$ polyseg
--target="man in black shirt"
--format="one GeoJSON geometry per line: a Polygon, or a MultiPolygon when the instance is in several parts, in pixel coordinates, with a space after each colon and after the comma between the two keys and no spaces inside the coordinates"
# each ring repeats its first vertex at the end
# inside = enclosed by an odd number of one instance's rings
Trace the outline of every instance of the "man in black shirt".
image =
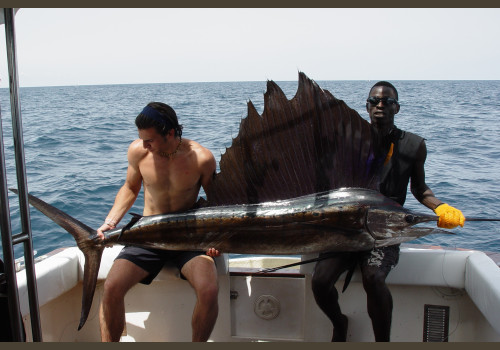
{"type": "MultiPolygon", "coordinates": [[[[465,219],[460,210],[454,208],[436,198],[434,194],[425,182],[424,164],[427,156],[427,151],[424,139],[418,135],[398,129],[394,124],[394,117],[400,110],[397,89],[389,82],[382,81],[377,83],[371,88],[366,105],[372,127],[382,141],[378,144],[383,154],[387,154],[382,172],[380,187],[381,193],[403,205],[406,198],[408,183],[414,197],[421,203],[436,213],[439,217],[438,226],[444,228],[463,226],[465,219]]],[[[390,271],[397,264],[399,256],[399,244],[361,252],[340,252],[327,259],[321,260],[316,264],[312,280],[312,288],[317,304],[330,319],[334,327],[332,341],[346,341],[348,322],[347,318],[341,311],[338,301],[338,293],[334,285],[343,272],[354,268],[358,262],[361,269],[363,286],[367,294],[367,306],[376,341],[389,341],[393,308],[392,297],[385,280],[390,271]]]]}

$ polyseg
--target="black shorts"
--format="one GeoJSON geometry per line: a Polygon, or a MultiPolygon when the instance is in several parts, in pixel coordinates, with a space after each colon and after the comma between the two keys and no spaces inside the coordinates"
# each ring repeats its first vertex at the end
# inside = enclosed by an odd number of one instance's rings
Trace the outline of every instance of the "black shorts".
{"type": "Polygon", "coordinates": [[[349,261],[353,264],[357,263],[361,266],[364,266],[372,268],[377,268],[385,273],[386,277],[392,269],[396,266],[399,260],[400,244],[386,246],[372,249],[372,250],[356,252],[329,252],[320,254],[320,257],[326,256],[337,257],[342,257],[347,261],[349,261]]]}
{"type": "MultiPolygon", "coordinates": [[[[149,285],[158,274],[167,262],[173,262],[176,267],[181,271],[182,267],[190,260],[195,257],[201,255],[205,255],[205,252],[199,251],[177,251],[154,249],[129,246],[125,246],[115,259],[125,259],[133,263],[149,273],[147,277],[143,279],[140,283],[149,285]]],[[[186,279],[181,272],[180,274],[182,279],[186,279]]]]}

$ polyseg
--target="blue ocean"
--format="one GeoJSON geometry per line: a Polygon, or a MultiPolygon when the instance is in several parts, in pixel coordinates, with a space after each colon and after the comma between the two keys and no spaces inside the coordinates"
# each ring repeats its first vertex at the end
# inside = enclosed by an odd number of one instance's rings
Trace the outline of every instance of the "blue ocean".
{"type": "MultiPolygon", "coordinates": [[[[30,192],[94,228],[99,227],[113,203],[115,195],[124,182],[127,165],[126,155],[128,144],[138,136],[134,121],[136,116],[149,101],[160,101],[170,104],[176,111],[180,122],[184,127],[183,136],[197,141],[212,151],[218,161],[238,132],[241,119],[247,116],[247,103],[250,99],[261,114],[263,109],[266,82],[228,82],[42,87],[20,87],[20,92],[28,188],[30,192]]],[[[426,139],[428,154],[426,165],[426,182],[438,198],[462,210],[466,217],[500,218],[500,81],[391,81],[398,89],[401,107],[395,121],[399,128],[417,133],[426,139]]],[[[465,227],[453,229],[454,235],[431,235],[411,242],[500,253],[500,222],[466,222],[465,227]]],[[[75,241],[70,235],[32,207],[30,212],[35,258],[61,247],[75,246],[75,241]]],[[[316,81],[319,85],[344,101],[366,119],[365,100],[374,81],[316,81]]],[[[17,187],[15,171],[9,93],[8,89],[0,89],[0,97],[6,164],[9,187],[17,187]]],[[[20,233],[19,209],[16,195],[9,194],[13,234],[20,233]]],[[[406,207],[419,212],[432,213],[429,209],[418,203],[408,190],[406,207]]],[[[276,82],[290,99],[297,90],[297,81],[276,82]]],[[[143,198],[141,194],[131,212],[142,213],[143,198]]],[[[15,245],[15,258],[22,257],[22,245],[15,245]]]]}

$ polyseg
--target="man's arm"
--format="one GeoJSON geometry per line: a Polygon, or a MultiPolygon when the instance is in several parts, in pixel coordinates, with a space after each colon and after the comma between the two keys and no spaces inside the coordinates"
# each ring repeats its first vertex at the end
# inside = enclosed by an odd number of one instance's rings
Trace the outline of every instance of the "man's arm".
{"type": "MultiPolygon", "coordinates": [[[[216,169],[216,162],[214,157],[212,153],[208,149],[204,149],[202,153],[201,160],[201,177],[200,181],[205,193],[207,193],[208,185],[209,187],[215,175],[216,169]]],[[[222,255],[217,249],[213,248],[209,248],[206,252],[207,255],[211,257],[216,257],[222,255]]]]}
{"type": "Polygon", "coordinates": [[[416,162],[415,162],[411,177],[411,192],[419,202],[435,212],[439,216],[438,227],[445,228],[453,228],[459,225],[463,227],[465,219],[461,211],[443,202],[437,198],[425,182],[425,175],[424,164],[426,159],[427,153],[425,142],[423,140],[417,152],[416,162]]]}
{"type": "Polygon", "coordinates": [[[204,149],[203,154],[201,161],[201,184],[206,194],[208,188],[213,180],[216,170],[216,162],[214,157],[211,151],[207,149],[204,149]]]}
{"type": "Polygon", "coordinates": [[[135,201],[138,195],[142,185],[142,177],[138,165],[141,158],[141,153],[137,146],[137,140],[130,145],[127,155],[128,159],[128,165],[126,179],[124,184],[117,193],[113,206],[107,216],[104,223],[97,231],[98,235],[102,238],[104,238],[103,232],[116,227],[116,226],[131,207],[135,201]]]}
{"type": "Polygon", "coordinates": [[[421,203],[430,209],[433,210],[442,203],[434,194],[425,182],[425,171],[424,166],[427,155],[427,153],[425,141],[422,141],[419,148],[417,152],[416,160],[414,165],[412,173],[410,177],[411,183],[411,191],[415,198],[421,203]]]}

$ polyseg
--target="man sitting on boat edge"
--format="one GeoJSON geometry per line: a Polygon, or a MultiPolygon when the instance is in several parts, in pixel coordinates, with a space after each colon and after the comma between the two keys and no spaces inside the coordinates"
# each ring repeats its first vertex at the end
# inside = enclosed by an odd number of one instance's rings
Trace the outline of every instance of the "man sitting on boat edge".
{"type": "MultiPolygon", "coordinates": [[[[136,199],[143,183],[144,187],[144,216],[188,210],[194,207],[201,185],[205,190],[213,178],[216,168],[215,158],[209,150],[194,141],[182,138],[182,128],[173,109],[164,103],[152,102],[147,105],[135,120],[140,137],[131,143],[128,150],[128,168],[125,182],[118,192],[113,205],[104,223],[98,230],[99,237],[104,238],[103,232],[114,228],[132,206],[136,199]]],[[[192,341],[207,341],[216,322],[218,312],[218,285],[216,268],[213,257],[219,256],[220,252],[212,248],[205,252],[168,251],[125,246],[116,258],[104,284],[104,292],[100,309],[101,340],[106,341],[119,341],[125,325],[125,313],[124,296],[136,283],[150,284],[161,269],[166,261],[173,261],[181,272],[181,277],[187,279],[195,291],[197,300],[192,316],[192,341]]]]}
{"type": "MultiPolygon", "coordinates": [[[[390,83],[381,80],[371,88],[366,105],[370,118],[372,128],[382,139],[379,146],[387,157],[382,172],[380,188],[381,193],[403,205],[406,199],[407,189],[409,183],[413,195],[421,203],[436,213],[439,217],[438,226],[442,228],[452,228],[464,225],[465,219],[462,212],[437,199],[425,182],[424,164],[427,156],[427,151],[424,139],[417,135],[398,129],[394,124],[394,117],[400,110],[397,89],[390,83]]],[[[344,271],[353,269],[359,263],[361,270],[363,286],[366,292],[368,313],[371,319],[376,341],[390,341],[390,335],[393,303],[391,293],[385,282],[388,275],[398,262],[400,245],[398,244],[361,252],[352,252],[324,253],[330,257],[319,261],[315,267],[312,280],[313,293],[318,305],[331,321],[334,327],[331,341],[347,341],[348,319],[341,311],[335,283],[344,271]]]]}

